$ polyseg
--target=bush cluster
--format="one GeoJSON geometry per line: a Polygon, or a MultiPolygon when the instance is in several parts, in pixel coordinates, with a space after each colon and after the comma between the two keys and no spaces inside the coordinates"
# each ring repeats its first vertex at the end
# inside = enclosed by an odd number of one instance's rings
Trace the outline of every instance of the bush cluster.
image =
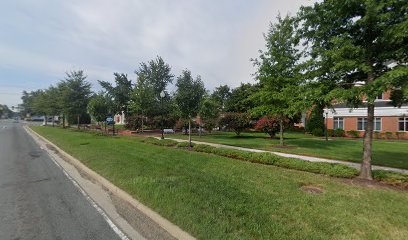
{"type": "Polygon", "coordinates": [[[350,137],[355,138],[359,138],[360,136],[359,132],[355,130],[349,130],[351,131],[347,131],[347,133],[350,137]]]}
{"type": "MultiPolygon", "coordinates": [[[[281,118],[280,118],[276,116],[265,116],[263,117],[257,121],[254,127],[256,131],[263,132],[270,135],[271,139],[272,138],[276,135],[276,133],[280,132],[280,124],[281,118]]],[[[284,128],[288,128],[290,125],[290,120],[286,118],[282,119],[284,127],[284,128]]]]}
{"type": "Polygon", "coordinates": [[[315,136],[320,137],[324,136],[324,132],[323,130],[319,128],[316,128],[312,130],[312,135],[315,136]]]}
{"type": "MultiPolygon", "coordinates": [[[[178,142],[176,145],[176,147],[181,148],[188,148],[189,146],[189,142],[178,142]]],[[[191,143],[191,144],[193,148],[196,144],[195,143],[191,143]]]]}
{"type": "Polygon", "coordinates": [[[340,128],[334,130],[334,136],[337,137],[344,137],[345,135],[345,131],[342,129],[338,129],[340,128]]]}
{"type": "Polygon", "coordinates": [[[178,142],[173,140],[167,139],[165,139],[161,140],[153,137],[149,137],[145,139],[144,138],[143,142],[155,145],[162,146],[166,146],[170,147],[172,146],[176,146],[178,142]]]}
{"type": "Polygon", "coordinates": [[[373,170],[373,175],[374,179],[378,180],[385,183],[396,186],[400,186],[404,188],[408,188],[408,175],[403,174],[399,173],[386,171],[382,170],[373,170]]]}

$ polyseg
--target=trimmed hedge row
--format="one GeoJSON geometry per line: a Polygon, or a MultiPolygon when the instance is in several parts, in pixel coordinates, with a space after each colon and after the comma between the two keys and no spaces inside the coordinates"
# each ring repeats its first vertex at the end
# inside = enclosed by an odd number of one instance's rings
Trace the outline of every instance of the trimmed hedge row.
{"type": "MultiPolygon", "coordinates": [[[[258,163],[303,171],[326,175],[335,177],[352,178],[358,175],[359,171],[356,169],[345,165],[332,163],[320,162],[312,162],[300,160],[301,159],[283,157],[267,152],[259,153],[261,152],[252,152],[211,146],[204,144],[193,144],[192,151],[207,153],[250,162],[258,163]]],[[[408,175],[392,172],[380,170],[373,170],[373,178],[379,181],[390,185],[408,188],[408,175]]],[[[147,138],[143,141],[155,145],[182,148],[188,148],[188,142],[178,142],[170,139],[162,140],[154,138],[147,138]]]]}
{"type": "MultiPolygon", "coordinates": [[[[282,157],[271,153],[267,153],[251,152],[233,149],[215,147],[203,144],[198,144],[193,146],[192,150],[198,152],[202,152],[241,160],[251,162],[259,163],[304,171],[336,177],[350,178],[355,177],[359,172],[355,169],[344,165],[320,162],[312,162],[300,160],[299,159],[282,157]]],[[[188,147],[188,143],[177,142],[173,140],[161,140],[154,138],[148,138],[143,142],[161,146],[176,146],[182,148],[188,147]]]]}
{"type": "Polygon", "coordinates": [[[355,169],[344,165],[338,164],[319,162],[312,162],[300,160],[295,158],[291,158],[283,157],[270,153],[266,153],[250,152],[232,149],[223,148],[219,148],[206,145],[198,145],[194,147],[194,151],[200,152],[204,152],[222,156],[232,158],[238,159],[246,161],[278,166],[290,169],[294,169],[304,171],[338,177],[350,178],[356,176],[359,172],[355,169]]]}
{"type": "Polygon", "coordinates": [[[169,147],[176,146],[178,142],[173,140],[168,139],[164,139],[162,140],[151,137],[149,137],[145,139],[144,138],[143,142],[155,145],[161,146],[165,146],[169,147]]]}

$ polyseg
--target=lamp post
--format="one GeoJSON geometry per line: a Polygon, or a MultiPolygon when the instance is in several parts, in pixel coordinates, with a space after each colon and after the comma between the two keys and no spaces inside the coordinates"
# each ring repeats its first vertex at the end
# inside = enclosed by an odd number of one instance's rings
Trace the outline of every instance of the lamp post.
{"type": "Polygon", "coordinates": [[[328,110],[326,110],[325,113],[325,138],[327,142],[328,140],[328,124],[327,126],[328,118],[328,110]]]}
{"type": "Polygon", "coordinates": [[[161,112],[161,139],[164,139],[164,133],[163,118],[163,99],[165,96],[165,92],[163,91],[160,92],[160,96],[161,112]]]}

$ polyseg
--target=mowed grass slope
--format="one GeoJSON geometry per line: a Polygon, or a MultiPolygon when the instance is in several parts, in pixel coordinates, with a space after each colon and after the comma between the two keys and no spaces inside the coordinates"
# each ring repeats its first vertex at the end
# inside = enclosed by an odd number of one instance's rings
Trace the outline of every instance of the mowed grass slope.
{"type": "Polygon", "coordinates": [[[348,185],[340,180],[314,174],[284,169],[276,167],[239,161],[223,157],[142,143],[140,138],[98,136],[94,134],[48,127],[32,127],[38,132],[135,197],[171,221],[200,239],[387,239],[406,239],[408,235],[408,193],[386,189],[377,189],[348,185]],[[304,185],[313,185],[321,188],[324,192],[319,194],[306,193],[299,188],[304,185]]]}
{"type": "MultiPolygon", "coordinates": [[[[289,153],[348,161],[357,162],[361,162],[363,141],[362,139],[334,138],[330,138],[330,141],[325,141],[324,138],[320,138],[300,133],[285,133],[285,143],[288,148],[278,148],[279,144],[279,139],[270,139],[267,134],[259,133],[242,133],[240,137],[231,132],[215,132],[211,134],[205,134],[200,137],[196,134],[193,135],[192,140],[214,143],[272,151],[289,153]]],[[[400,168],[408,169],[408,141],[373,140],[373,164],[377,165],[400,168]]],[[[170,138],[188,139],[188,135],[178,134],[173,135],[169,135],[170,138]]]]}

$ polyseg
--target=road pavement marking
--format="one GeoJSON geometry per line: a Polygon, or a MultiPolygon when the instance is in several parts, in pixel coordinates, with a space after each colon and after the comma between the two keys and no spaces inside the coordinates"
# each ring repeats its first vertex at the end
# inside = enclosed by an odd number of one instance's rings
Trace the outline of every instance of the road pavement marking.
{"type": "Polygon", "coordinates": [[[50,154],[48,154],[53,162],[59,167],[67,178],[72,182],[74,186],[78,188],[81,193],[86,199],[102,216],[115,233],[122,239],[120,240],[129,240],[129,239],[114,223],[105,212],[105,211],[98,206],[95,201],[92,200],[92,199],[82,188],[65,170],[50,154]]]}

